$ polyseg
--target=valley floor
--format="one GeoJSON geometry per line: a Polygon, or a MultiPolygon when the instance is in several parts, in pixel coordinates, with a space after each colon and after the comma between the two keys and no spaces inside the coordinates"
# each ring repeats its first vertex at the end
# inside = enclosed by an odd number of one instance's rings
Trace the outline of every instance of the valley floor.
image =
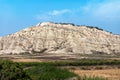
{"type": "MultiPolygon", "coordinates": [[[[96,59],[100,59],[101,57],[101,60],[103,59],[118,60],[120,61],[120,58],[116,56],[115,57],[113,56],[109,56],[111,57],[107,56],[106,58],[106,56],[102,57],[103,56],[98,57],[100,56],[92,56],[88,55],[90,56],[81,55],[77,56],[73,55],[64,55],[66,56],[61,55],[57,55],[51,54],[53,55],[1,55],[0,58],[7,59],[11,60],[15,62],[54,62],[59,61],[57,62],[62,61],[67,61],[71,62],[72,61],[76,61],[82,59],[93,59],[91,58],[96,59]]],[[[72,66],[72,67],[71,69],[68,65],[67,67],[69,67],[68,69],[73,72],[79,75],[79,76],[83,76],[92,77],[96,76],[105,78],[109,80],[120,80],[120,64],[116,65],[109,65],[107,69],[107,67],[103,68],[105,65],[103,65],[101,69],[92,69],[94,68],[90,66],[86,66],[87,68],[91,68],[90,70],[88,69],[82,69],[78,66],[72,66]]],[[[96,66],[94,67],[98,67],[100,66],[96,66]]],[[[64,68],[66,67],[65,65],[64,68]]]]}

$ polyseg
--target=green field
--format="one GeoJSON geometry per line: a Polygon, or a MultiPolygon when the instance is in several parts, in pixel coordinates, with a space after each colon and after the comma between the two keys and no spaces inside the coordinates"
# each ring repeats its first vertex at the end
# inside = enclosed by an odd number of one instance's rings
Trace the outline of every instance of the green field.
{"type": "Polygon", "coordinates": [[[72,72],[65,68],[63,68],[61,67],[68,66],[91,66],[96,65],[94,66],[101,65],[118,65],[120,64],[120,60],[94,60],[82,59],[84,60],[74,61],[71,62],[69,61],[51,62],[14,62],[7,60],[0,60],[0,80],[72,80],[70,79],[75,78],[75,80],[108,80],[106,79],[105,79],[101,77],[101,78],[96,76],[94,77],[89,77],[85,76],[83,77],[79,76],[73,72],[72,72]]]}

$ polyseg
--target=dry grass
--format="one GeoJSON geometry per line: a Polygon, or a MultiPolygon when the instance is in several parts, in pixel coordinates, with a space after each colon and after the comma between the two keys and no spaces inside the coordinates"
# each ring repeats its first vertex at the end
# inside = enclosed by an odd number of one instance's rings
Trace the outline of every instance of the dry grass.
{"type": "Polygon", "coordinates": [[[120,80],[120,69],[111,69],[97,70],[85,70],[75,69],[74,72],[78,74],[80,76],[84,76],[85,75],[91,77],[96,76],[105,78],[109,80],[120,80]]]}
{"type": "Polygon", "coordinates": [[[22,58],[24,59],[12,59],[12,61],[17,62],[44,62],[42,60],[38,59],[26,59],[22,58]]]}

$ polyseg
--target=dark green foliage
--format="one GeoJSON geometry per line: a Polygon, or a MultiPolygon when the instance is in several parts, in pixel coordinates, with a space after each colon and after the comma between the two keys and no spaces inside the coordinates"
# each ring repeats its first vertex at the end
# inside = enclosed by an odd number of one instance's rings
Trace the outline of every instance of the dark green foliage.
{"type": "Polygon", "coordinates": [[[106,60],[102,59],[104,60],[97,59],[91,60],[93,59],[81,59],[83,60],[71,61],[65,61],[51,62],[41,62],[43,63],[36,62],[32,62],[28,63],[30,62],[26,63],[19,63],[24,66],[23,67],[37,66],[46,65],[47,64],[53,66],[91,66],[104,65],[120,65],[120,60],[106,60]]]}
{"type": "Polygon", "coordinates": [[[39,66],[35,67],[35,66],[28,69],[26,71],[31,77],[32,79],[37,80],[62,80],[73,77],[77,76],[77,75],[73,73],[68,71],[69,70],[53,67],[55,66],[46,65],[43,65],[39,66]]]}
{"type": "Polygon", "coordinates": [[[61,62],[63,61],[59,62],[50,63],[56,66],[92,66],[96,65],[94,66],[101,65],[119,65],[120,64],[120,60],[103,60],[95,59],[97,60],[87,59],[82,59],[84,60],[72,61],[73,62],[68,61],[64,62],[66,61],[61,62]]]}
{"type": "Polygon", "coordinates": [[[50,63],[17,63],[5,60],[1,60],[0,63],[0,80],[62,80],[73,77],[78,77],[78,75],[74,74],[76,73],[70,72],[66,69],[62,69],[55,66],[50,63]]]}
{"type": "Polygon", "coordinates": [[[0,80],[31,80],[29,76],[25,73],[18,63],[14,63],[10,61],[5,60],[1,60],[0,63],[0,80]]]}
{"type": "Polygon", "coordinates": [[[104,30],[98,27],[94,26],[87,26],[85,27],[93,28],[103,31],[104,31],[104,30]]]}

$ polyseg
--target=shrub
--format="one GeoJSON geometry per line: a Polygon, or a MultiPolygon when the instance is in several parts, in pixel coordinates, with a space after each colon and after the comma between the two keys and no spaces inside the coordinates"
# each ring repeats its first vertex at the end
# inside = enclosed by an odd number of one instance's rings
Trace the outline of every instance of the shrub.
{"type": "Polygon", "coordinates": [[[66,69],[57,68],[57,67],[49,65],[50,64],[43,64],[45,65],[38,66],[34,66],[28,69],[26,69],[26,72],[30,75],[33,80],[62,80],[73,77],[77,76],[77,75],[71,72],[70,72],[66,69]]]}
{"type": "Polygon", "coordinates": [[[31,80],[29,76],[25,73],[18,63],[14,63],[10,61],[5,60],[1,60],[0,63],[0,80],[31,80]]]}

